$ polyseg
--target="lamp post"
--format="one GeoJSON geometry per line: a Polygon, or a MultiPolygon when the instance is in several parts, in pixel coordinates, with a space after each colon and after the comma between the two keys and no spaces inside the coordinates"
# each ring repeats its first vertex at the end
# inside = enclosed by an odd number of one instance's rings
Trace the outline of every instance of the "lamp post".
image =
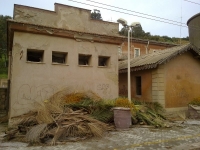
{"type": "Polygon", "coordinates": [[[130,73],[131,75],[130,70],[130,32],[131,30],[129,26],[128,29],[128,73],[127,71],[128,77],[128,98],[131,103],[131,78],[130,73]]]}
{"type": "Polygon", "coordinates": [[[120,23],[125,27],[128,27],[128,73],[127,71],[128,79],[128,99],[131,103],[131,83],[130,68],[130,34],[131,28],[129,27],[132,27],[127,25],[127,21],[121,18],[116,21],[120,23]]]}
{"type": "Polygon", "coordinates": [[[127,59],[128,63],[128,73],[127,71],[128,77],[128,98],[131,103],[131,80],[130,65],[130,31],[131,31],[136,27],[138,27],[142,25],[138,22],[134,22],[129,26],[127,23],[127,21],[121,18],[117,20],[117,22],[122,24],[123,26],[128,28],[128,61],[127,59]]]}

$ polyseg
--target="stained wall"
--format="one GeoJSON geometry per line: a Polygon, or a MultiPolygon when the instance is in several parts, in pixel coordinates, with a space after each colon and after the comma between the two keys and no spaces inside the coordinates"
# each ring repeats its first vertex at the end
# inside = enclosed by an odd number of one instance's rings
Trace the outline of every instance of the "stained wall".
{"type": "Polygon", "coordinates": [[[104,22],[106,21],[91,20],[90,17],[91,11],[89,10],[73,7],[55,3],[55,11],[52,11],[25,6],[19,5],[15,5],[13,18],[15,22],[28,23],[29,25],[23,32],[19,32],[19,30],[13,31],[12,44],[9,75],[10,79],[10,96],[9,117],[20,115],[36,108],[39,104],[47,99],[55,93],[64,90],[69,93],[72,92],[83,92],[92,91],[102,98],[107,99],[113,99],[118,97],[118,46],[121,44],[107,44],[110,43],[101,41],[95,42],[91,40],[99,34],[107,36],[107,40],[111,36],[118,36],[118,23],[104,22]],[[41,62],[32,62],[27,60],[27,51],[30,50],[39,50],[43,51],[43,57],[41,62]],[[60,32],[64,34],[63,29],[68,30],[68,33],[74,35],[69,38],[65,38],[68,36],[59,37],[53,34],[48,30],[48,34],[44,35],[38,31],[42,30],[42,27],[51,27],[53,31],[56,27],[56,32],[60,32]],[[66,63],[52,63],[52,51],[57,52],[62,52],[67,54],[66,63]],[[79,65],[79,54],[86,55],[90,55],[90,64],[86,65],[79,65]],[[98,62],[99,56],[108,57],[108,62],[106,66],[99,66],[98,62]],[[32,24],[40,26],[37,33],[29,33],[29,29],[32,24]],[[80,35],[83,39],[76,38],[80,35]],[[72,30],[76,32],[71,32],[72,30]]]}
{"type": "MultiPolygon", "coordinates": [[[[151,70],[142,70],[144,71],[131,72],[131,97],[139,100],[148,102],[152,101],[152,77],[151,70]],[[136,76],[141,76],[142,83],[141,87],[142,91],[142,95],[137,95],[136,92],[136,76]]],[[[119,95],[122,96],[126,96],[126,98],[128,94],[127,83],[127,73],[119,73],[119,95]]]]}
{"type": "Polygon", "coordinates": [[[50,36],[27,33],[15,32],[14,36],[12,54],[11,77],[10,109],[10,117],[14,116],[19,115],[28,111],[34,108],[38,103],[47,99],[56,92],[67,88],[69,92],[88,91],[92,91],[96,93],[101,97],[107,99],[112,99],[118,97],[118,64],[116,63],[118,60],[118,45],[87,42],[88,41],[81,42],[71,39],[62,38],[50,36]],[[27,61],[27,49],[44,50],[43,62],[31,62],[27,61]],[[52,51],[65,52],[67,53],[67,64],[52,64],[52,51]],[[78,54],[87,54],[91,55],[91,65],[87,66],[80,66],[78,63],[78,54]],[[110,61],[108,67],[98,67],[98,56],[106,56],[110,57],[110,61]]]}
{"type": "Polygon", "coordinates": [[[199,59],[195,58],[194,57],[190,52],[188,52],[178,56],[177,57],[166,64],[165,75],[166,76],[165,81],[166,86],[165,89],[165,100],[166,108],[187,107],[188,103],[194,98],[200,97],[200,91],[199,93],[200,85],[200,80],[199,76],[200,72],[200,63],[199,59]]]}
{"type": "Polygon", "coordinates": [[[18,5],[15,5],[14,10],[14,17],[13,15],[14,20],[27,23],[33,24],[37,24],[39,25],[65,29],[84,32],[109,35],[118,36],[119,24],[110,22],[95,20],[90,19],[91,10],[83,9],[75,7],[55,3],[55,11],[49,11],[47,10],[30,7],[18,5]]]}

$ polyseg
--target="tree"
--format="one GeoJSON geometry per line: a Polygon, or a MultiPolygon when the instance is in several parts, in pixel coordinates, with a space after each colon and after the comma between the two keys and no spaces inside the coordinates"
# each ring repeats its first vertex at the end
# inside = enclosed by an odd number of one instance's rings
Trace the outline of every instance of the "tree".
{"type": "Polygon", "coordinates": [[[11,18],[10,16],[6,16],[0,15],[0,48],[5,49],[7,49],[7,24],[6,20],[8,19],[12,19],[11,18]]]}
{"type": "Polygon", "coordinates": [[[91,11],[91,19],[99,20],[103,20],[102,19],[101,15],[100,10],[94,9],[92,13],[91,11]]]}
{"type": "Polygon", "coordinates": [[[5,20],[10,19],[12,18],[10,16],[6,16],[0,15],[0,69],[1,67],[0,72],[0,78],[7,78],[7,64],[6,66],[7,62],[7,21],[5,20]]]}
{"type": "Polygon", "coordinates": [[[133,27],[132,30],[132,36],[138,38],[143,38],[145,36],[145,32],[143,30],[141,25],[140,24],[138,25],[133,27]]]}
{"type": "MultiPolygon", "coordinates": [[[[184,38],[179,39],[181,38],[172,37],[172,38],[167,36],[151,35],[151,33],[149,32],[145,32],[142,28],[141,24],[140,23],[136,24],[136,25],[132,27],[132,33],[131,33],[134,38],[138,38],[152,40],[156,41],[165,42],[171,43],[180,44],[180,40],[181,42],[181,44],[185,44],[189,43],[189,38],[188,36],[184,38]]],[[[119,32],[119,34],[127,37],[128,33],[128,26],[124,26],[119,32]]]]}
{"type": "MultiPolygon", "coordinates": [[[[143,30],[141,25],[139,24],[135,25],[137,26],[133,26],[131,31],[133,31],[131,33],[133,37],[139,38],[143,38],[145,36],[145,32],[143,30]]],[[[127,36],[128,34],[128,26],[124,26],[119,33],[121,35],[127,36]]]]}

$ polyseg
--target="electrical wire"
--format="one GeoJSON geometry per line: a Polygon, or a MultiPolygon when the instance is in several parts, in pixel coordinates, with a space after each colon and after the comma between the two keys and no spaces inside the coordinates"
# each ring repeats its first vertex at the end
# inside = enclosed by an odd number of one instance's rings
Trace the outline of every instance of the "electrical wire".
{"type": "Polygon", "coordinates": [[[147,16],[156,18],[165,20],[178,23],[183,24],[184,24],[184,23],[173,20],[168,19],[160,17],[147,14],[135,11],[126,9],[119,7],[114,6],[102,3],[96,2],[91,0],[87,0],[85,1],[93,2],[94,3],[103,5],[115,8],[127,11],[137,13],[142,15],[146,15],[147,16]]]}
{"type": "MultiPolygon", "coordinates": [[[[147,19],[156,21],[165,23],[174,25],[179,26],[181,25],[179,24],[173,23],[165,21],[159,20],[160,19],[155,19],[143,16],[133,14],[125,12],[115,10],[103,7],[98,6],[85,3],[84,3],[77,1],[73,0],[69,0],[67,1],[72,1],[78,3],[91,6],[103,9],[112,11],[120,13],[129,15],[134,16],[135,16],[147,19]]],[[[183,26],[182,24],[182,27],[186,27],[188,26],[183,26]]]]}
{"type": "Polygon", "coordinates": [[[198,5],[200,5],[200,3],[192,2],[194,1],[184,0],[185,1],[198,5]]]}
{"type": "MultiPolygon", "coordinates": [[[[180,24],[176,23],[169,22],[157,19],[155,19],[148,17],[137,15],[130,13],[120,11],[112,9],[107,8],[94,5],[81,2],[74,0],[67,0],[70,1],[75,2],[81,4],[90,6],[99,8],[107,10],[116,12],[129,15],[139,17],[146,19],[147,19],[160,22],[169,24],[183,27],[193,29],[200,30],[199,26],[189,26],[191,27],[186,26],[186,24],[184,23],[180,24]],[[183,25],[181,24],[185,24],[183,25]]],[[[159,18],[158,16],[157,18],[159,18]]]]}

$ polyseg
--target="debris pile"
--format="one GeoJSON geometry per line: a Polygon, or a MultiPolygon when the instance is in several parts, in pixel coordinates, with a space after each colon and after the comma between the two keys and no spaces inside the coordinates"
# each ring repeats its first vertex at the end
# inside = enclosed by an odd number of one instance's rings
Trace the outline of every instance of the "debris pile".
{"type": "Polygon", "coordinates": [[[81,140],[95,136],[102,137],[106,132],[115,129],[113,128],[114,118],[112,108],[117,106],[126,107],[130,107],[132,115],[132,124],[144,124],[153,125],[157,127],[164,127],[164,118],[162,115],[163,109],[161,105],[157,103],[141,103],[141,101],[135,101],[129,102],[128,98],[120,98],[113,100],[103,100],[97,95],[92,92],[81,92],[77,93],[71,92],[71,94],[68,90],[64,90],[57,93],[52,96],[47,100],[42,103],[37,103],[37,107],[35,110],[25,114],[11,118],[13,128],[10,128],[6,133],[6,139],[9,140],[14,139],[18,140],[32,144],[39,144],[43,143],[51,145],[54,145],[60,142],[72,141],[76,141],[81,140]]]}
{"type": "Polygon", "coordinates": [[[94,136],[101,137],[103,136],[105,132],[112,129],[112,127],[106,124],[91,117],[87,112],[82,109],[74,110],[70,108],[63,105],[63,100],[66,100],[66,96],[60,96],[59,98],[57,94],[55,100],[55,95],[48,100],[45,100],[43,104],[38,105],[37,110],[28,113],[23,115],[11,118],[16,128],[14,128],[6,132],[6,136],[7,140],[14,139],[20,139],[20,141],[29,142],[30,144],[37,143],[44,143],[54,145],[59,142],[71,141],[75,141],[84,139],[89,138],[94,136]]]}

